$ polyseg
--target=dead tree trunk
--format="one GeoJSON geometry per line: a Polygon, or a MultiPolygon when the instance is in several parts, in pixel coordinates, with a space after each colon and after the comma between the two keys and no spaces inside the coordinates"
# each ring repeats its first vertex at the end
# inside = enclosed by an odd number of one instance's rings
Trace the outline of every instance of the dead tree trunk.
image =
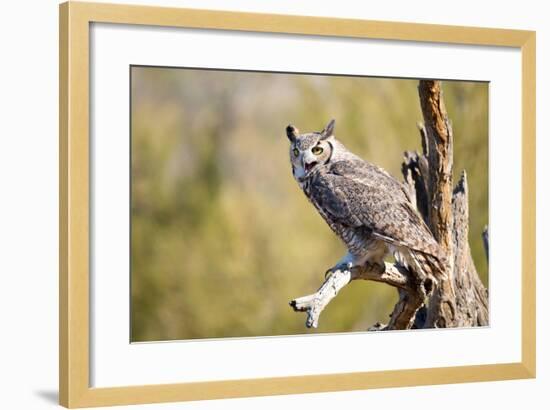
{"type": "Polygon", "coordinates": [[[424,216],[434,236],[447,255],[447,275],[435,290],[428,303],[425,327],[451,327],[480,326],[488,324],[488,294],[479,278],[472,259],[468,241],[469,218],[468,207],[468,189],[466,173],[464,170],[454,190],[452,185],[453,159],[453,134],[444,103],[440,81],[420,80],[418,89],[424,120],[422,136],[427,142],[423,157],[427,158],[429,174],[418,176],[426,181],[428,203],[420,208],[429,210],[424,216]]]}
{"type": "MultiPolygon", "coordinates": [[[[386,263],[385,270],[377,271],[368,266],[333,272],[317,292],[311,295],[293,300],[290,304],[297,311],[308,312],[306,327],[316,327],[322,311],[339,290],[353,280],[358,279],[372,280],[386,283],[397,288],[399,299],[394,308],[388,324],[376,324],[369,330],[384,330],[416,328],[434,328],[484,326],[488,325],[488,293],[478,275],[472,258],[468,240],[469,221],[467,176],[464,170],[457,184],[453,189],[453,131],[446,112],[440,81],[420,80],[418,88],[424,123],[419,125],[423,153],[406,152],[402,168],[405,185],[422,216],[446,254],[446,278],[441,280],[426,302],[415,284],[411,274],[402,266],[386,263]]],[[[486,252],[488,257],[488,231],[484,230],[483,235],[486,252]]]]}

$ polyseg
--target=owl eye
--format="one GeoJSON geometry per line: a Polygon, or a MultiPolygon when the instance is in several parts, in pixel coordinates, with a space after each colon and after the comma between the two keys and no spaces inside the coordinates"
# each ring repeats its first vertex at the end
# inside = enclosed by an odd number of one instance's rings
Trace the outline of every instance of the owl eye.
{"type": "Polygon", "coordinates": [[[323,152],[323,148],[319,146],[317,146],[312,149],[312,153],[315,155],[319,155],[323,152]]]}
{"type": "Polygon", "coordinates": [[[299,154],[299,150],[296,148],[294,148],[293,151],[293,153],[295,157],[298,157],[299,154]]]}

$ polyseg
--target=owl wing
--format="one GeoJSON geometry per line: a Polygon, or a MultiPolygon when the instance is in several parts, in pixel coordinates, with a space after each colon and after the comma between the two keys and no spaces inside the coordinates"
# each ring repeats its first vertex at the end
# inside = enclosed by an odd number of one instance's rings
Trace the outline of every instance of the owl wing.
{"type": "Polygon", "coordinates": [[[338,223],[351,227],[365,227],[375,236],[384,241],[394,245],[403,246],[438,257],[440,253],[438,245],[424,222],[410,202],[401,184],[387,173],[378,171],[373,165],[368,164],[367,168],[356,167],[358,164],[335,165],[327,172],[319,173],[312,179],[310,187],[310,197],[314,201],[338,223]]]}

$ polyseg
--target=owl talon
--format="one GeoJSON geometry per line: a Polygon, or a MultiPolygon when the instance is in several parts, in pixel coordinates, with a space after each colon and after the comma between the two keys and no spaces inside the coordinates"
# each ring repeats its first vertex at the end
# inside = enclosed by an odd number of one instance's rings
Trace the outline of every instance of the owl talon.
{"type": "Polygon", "coordinates": [[[333,274],[338,271],[348,271],[352,269],[353,265],[351,262],[347,262],[349,263],[345,263],[339,264],[329,269],[325,272],[325,282],[333,274]]]}
{"type": "Polygon", "coordinates": [[[385,271],[385,264],[381,264],[375,263],[366,262],[365,265],[365,266],[368,270],[375,271],[380,275],[382,275],[385,271]]]}

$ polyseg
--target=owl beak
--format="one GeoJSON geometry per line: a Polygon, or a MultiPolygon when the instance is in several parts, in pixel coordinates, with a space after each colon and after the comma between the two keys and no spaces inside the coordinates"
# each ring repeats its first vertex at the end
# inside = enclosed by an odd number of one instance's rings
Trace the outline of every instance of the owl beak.
{"type": "Polygon", "coordinates": [[[317,161],[313,161],[309,163],[306,163],[304,167],[306,173],[309,173],[311,169],[313,169],[318,163],[317,161]]]}

